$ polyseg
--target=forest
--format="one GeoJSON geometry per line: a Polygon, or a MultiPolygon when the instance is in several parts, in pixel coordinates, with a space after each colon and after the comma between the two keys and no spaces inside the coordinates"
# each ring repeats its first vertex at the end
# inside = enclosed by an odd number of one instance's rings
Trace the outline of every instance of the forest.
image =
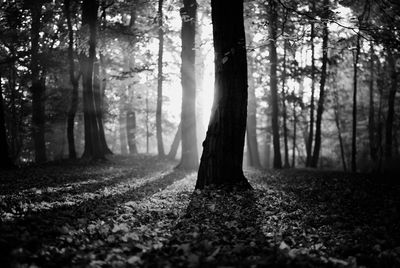
{"type": "Polygon", "coordinates": [[[37,0],[0,0],[0,267],[400,267],[400,98],[398,94],[400,67],[400,2],[395,0],[37,0]]]}

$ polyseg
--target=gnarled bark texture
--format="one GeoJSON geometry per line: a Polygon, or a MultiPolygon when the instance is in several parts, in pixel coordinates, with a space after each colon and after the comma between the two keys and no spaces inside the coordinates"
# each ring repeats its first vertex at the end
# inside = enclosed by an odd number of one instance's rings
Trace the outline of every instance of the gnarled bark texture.
{"type": "Polygon", "coordinates": [[[245,35],[243,17],[243,0],[211,0],[215,61],[215,92],[212,113],[205,141],[203,143],[203,151],[196,184],[196,189],[201,189],[207,186],[237,186],[241,188],[252,188],[243,174],[242,165],[245,133],[246,129],[247,105],[247,68],[245,35]]]}

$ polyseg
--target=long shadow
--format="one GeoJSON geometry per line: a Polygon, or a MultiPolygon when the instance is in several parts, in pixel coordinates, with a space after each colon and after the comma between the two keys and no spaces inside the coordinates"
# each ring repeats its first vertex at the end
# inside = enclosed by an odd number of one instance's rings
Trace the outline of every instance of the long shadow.
{"type": "Polygon", "coordinates": [[[158,161],[154,161],[156,157],[150,156],[140,156],[130,157],[115,157],[104,162],[91,162],[79,160],[66,160],[59,162],[20,168],[21,169],[10,171],[0,171],[0,194],[12,194],[33,188],[40,188],[55,187],[67,185],[74,183],[84,182],[88,180],[100,180],[106,177],[112,177],[117,170],[127,173],[132,171],[136,173],[136,176],[143,176],[154,170],[165,168],[169,164],[158,161]],[[150,162],[154,162],[154,165],[145,165],[150,162]]]}
{"type": "Polygon", "coordinates": [[[171,239],[160,249],[149,251],[142,256],[142,267],[149,267],[322,267],[324,264],[312,259],[301,258],[293,259],[288,257],[286,252],[281,250],[275,245],[271,244],[262,231],[262,214],[257,205],[256,191],[226,192],[222,190],[215,191],[207,190],[200,193],[194,192],[184,215],[173,229],[171,239]]]}
{"type": "MultiPolygon", "coordinates": [[[[2,234],[0,238],[0,263],[6,265],[11,265],[16,261],[21,261],[29,263],[34,260],[37,265],[50,266],[45,259],[36,259],[44,245],[55,245],[59,236],[62,235],[62,228],[67,224],[71,226],[78,226],[80,219],[84,219],[88,222],[95,220],[106,220],[113,216],[118,205],[130,201],[138,201],[154,194],[164,189],[175,182],[184,178],[187,173],[180,171],[169,171],[155,179],[139,187],[134,187],[122,193],[116,193],[106,196],[99,196],[74,205],[65,205],[44,211],[32,212],[22,219],[10,222],[0,222],[0,233],[2,234]],[[17,259],[15,252],[19,247],[25,250],[24,259],[17,259]]],[[[63,264],[68,263],[68,260],[62,259],[63,264]]],[[[66,256],[71,259],[74,256],[66,256]]]]}
{"type": "Polygon", "coordinates": [[[395,252],[400,243],[400,186],[383,183],[373,177],[360,174],[349,174],[338,172],[310,171],[305,170],[295,171],[283,171],[279,176],[279,187],[283,192],[292,197],[292,212],[300,207],[305,211],[303,215],[303,229],[308,230],[316,230],[316,234],[323,233],[319,237],[319,242],[324,244],[328,253],[343,259],[356,258],[357,264],[369,267],[399,267],[400,263],[395,252]]]}

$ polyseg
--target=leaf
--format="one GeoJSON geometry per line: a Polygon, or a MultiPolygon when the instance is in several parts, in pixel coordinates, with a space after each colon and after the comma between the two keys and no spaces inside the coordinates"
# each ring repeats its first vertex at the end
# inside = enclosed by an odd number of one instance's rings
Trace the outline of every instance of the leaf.
{"type": "Polygon", "coordinates": [[[131,256],[127,261],[128,263],[133,265],[134,264],[141,262],[141,258],[137,256],[131,256]]]}
{"type": "Polygon", "coordinates": [[[229,58],[226,56],[222,58],[222,64],[225,64],[228,60],[229,58]]]}

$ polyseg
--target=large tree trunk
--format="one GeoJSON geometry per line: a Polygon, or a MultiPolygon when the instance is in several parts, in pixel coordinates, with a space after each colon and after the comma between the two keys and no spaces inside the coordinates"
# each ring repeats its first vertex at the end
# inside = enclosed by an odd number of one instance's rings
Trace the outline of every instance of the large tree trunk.
{"type": "Polygon", "coordinates": [[[72,86],[71,99],[71,104],[70,108],[68,112],[67,125],[67,134],[69,150],[69,159],[76,159],[76,153],[74,133],[75,116],[77,111],[78,105],[78,96],[79,78],[75,74],[75,68],[73,52],[74,41],[72,24],[71,19],[70,4],[70,0],[64,0],[65,16],[66,16],[68,32],[68,55],[69,71],[70,81],[72,86]]]}
{"type": "Polygon", "coordinates": [[[248,56],[248,71],[249,75],[248,80],[248,96],[247,119],[247,145],[248,151],[249,165],[256,168],[260,168],[261,166],[259,155],[258,145],[257,138],[257,123],[256,112],[257,106],[256,101],[255,90],[254,79],[252,75],[254,71],[253,60],[252,54],[248,56]]]}
{"type": "Polygon", "coordinates": [[[82,24],[85,25],[87,24],[89,28],[89,54],[88,56],[81,54],[80,60],[83,79],[82,78],[83,92],[84,125],[85,131],[85,147],[83,155],[84,158],[95,159],[100,159],[104,158],[105,154],[100,138],[98,126],[93,83],[93,77],[94,63],[96,56],[97,22],[97,13],[99,5],[97,0],[84,0],[82,7],[82,24]]]}
{"type": "Polygon", "coordinates": [[[244,143],[246,127],[247,107],[247,68],[245,35],[243,17],[243,0],[211,0],[215,59],[215,91],[212,112],[205,141],[203,143],[203,151],[196,184],[196,189],[202,189],[207,186],[237,186],[241,188],[252,188],[243,174],[242,168],[244,143]]]}
{"type": "Polygon", "coordinates": [[[388,101],[388,108],[386,120],[385,144],[385,159],[392,159],[393,141],[393,124],[395,116],[395,99],[397,88],[397,76],[395,64],[395,59],[392,51],[389,47],[388,52],[388,60],[391,80],[388,101]]]}
{"type": "Polygon", "coordinates": [[[270,88],[271,92],[272,122],[273,144],[274,154],[273,167],[278,169],[282,168],[282,164],[280,148],[279,119],[278,121],[279,111],[278,95],[277,74],[277,68],[278,60],[276,48],[277,36],[277,22],[278,18],[277,9],[277,3],[273,0],[269,0],[269,7],[270,11],[269,16],[269,29],[270,33],[269,54],[271,67],[270,68],[270,88]]]}
{"type": "MultiPolygon", "coordinates": [[[[327,74],[328,50],[329,33],[328,29],[328,25],[326,20],[324,20],[323,25],[323,29],[322,60],[321,76],[320,83],[320,88],[316,119],[316,126],[315,141],[312,159],[311,166],[313,167],[317,167],[320,154],[321,142],[321,130],[322,118],[324,109],[325,93],[325,85],[327,74]]],[[[328,9],[323,12],[327,13],[323,16],[327,19],[327,15],[329,11],[327,1],[325,1],[326,7],[328,9]]]]}
{"type": "Polygon", "coordinates": [[[46,161],[45,131],[45,108],[44,104],[45,84],[44,74],[40,67],[39,58],[39,36],[41,20],[41,11],[42,5],[40,2],[36,5],[31,5],[32,22],[31,23],[31,61],[30,65],[32,81],[31,89],[32,97],[32,130],[35,152],[35,161],[39,163],[46,161]]]}
{"type": "Polygon", "coordinates": [[[171,159],[175,159],[175,157],[177,153],[179,146],[179,145],[181,141],[181,123],[179,123],[177,131],[174,137],[173,143],[172,143],[169,154],[168,153],[168,158],[171,159]]]}
{"type": "MultiPolygon", "coordinates": [[[[311,34],[310,38],[311,48],[311,92],[310,109],[309,132],[309,133],[306,146],[306,166],[310,168],[312,161],[312,153],[314,134],[314,125],[315,97],[315,47],[314,43],[315,33],[315,24],[313,20],[311,23],[311,34]]],[[[312,11],[314,14],[315,10],[315,0],[313,0],[312,3],[312,11]]]]}
{"type": "Polygon", "coordinates": [[[283,116],[283,125],[284,145],[284,165],[285,169],[290,167],[289,160],[288,136],[287,117],[286,94],[286,66],[287,48],[288,42],[285,38],[284,45],[283,68],[282,73],[282,104],[283,112],[282,110],[283,116]]]}
{"type": "Polygon", "coordinates": [[[164,41],[163,18],[163,9],[162,11],[163,4],[163,0],[158,0],[158,36],[159,40],[158,63],[158,79],[157,94],[156,117],[156,131],[157,143],[158,155],[163,158],[165,155],[163,142],[162,131],[162,113],[163,91],[163,51],[164,41]]]}
{"type": "Polygon", "coordinates": [[[0,75],[0,148],[2,148],[0,152],[0,169],[8,169],[13,167],[13,164],[9,155],[9,149],[7,139],[7,135],[5,123],[4,105],[2,89],[1,78],[1,72],[0,75]]]}
{"type": "Polygon", "coordinates": [[[360,50],[360,41],[361,35],[357,33],[356,44],[356,49],[353,61],[353,98],[352,127],[352,143],[351,164],[351,168],[352,172],[356,172],[357,170],[356,155],[357,157],[357,147],[356,143],[357,135],[357,91],[358,69],[358,65],[360,50]]]}
{"type": "Polygon", "coordinates": [[[197,139],[196,134],[196,95],[195,62],[195,40],[197,12],[197,5],[196,0],[183,0],[184,7],[181,9],[182,25],[182,30],[181,34],[182,44],[181,60],[182,58],[181,71],[182,95],[181,128],[182,154],[180,168],[189,170],[196,169],[198,165],[197,139]]]}

